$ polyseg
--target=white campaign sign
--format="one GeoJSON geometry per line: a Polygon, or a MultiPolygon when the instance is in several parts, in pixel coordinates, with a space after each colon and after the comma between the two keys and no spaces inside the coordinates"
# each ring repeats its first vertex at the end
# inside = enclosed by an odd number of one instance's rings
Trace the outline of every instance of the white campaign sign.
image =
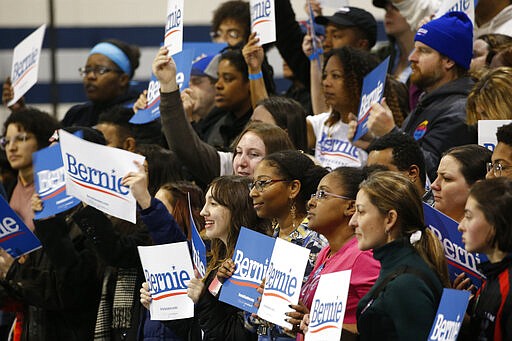
{"type": "Polygon", "coordinates": [[[457,11],[464,12],[470,19],[474,26],[475,9],[474,0],[450,0],[442,2],[440,7],[436,13],[434,19],[436,19],[440,17],[446,13],[452,11],[457,11]]]}
{"type": "Polygon", "coordinates": [[[321,275],[315,294],[310,312],[310,323],[305,337],[305,341],[339,340],[341,336],[344,317],[345,313],[351,274],[351,270],[347,270],[321,275]]]}
{"type": "Polygon", "coordinates": [[[8,107],[14,104],[37,82],[39,63],[42,46],[46,26],[44,24],[26,38],[15,47],[13,53],[13,59],[11,75],[11,80],[14,91],[14,98],[8,103],[8,107]]]}
{"type": "Polygon", "coordinates": [[[135,223],[136,219],[136,202],[128,187],[121,185],[122,177],[132,171],[138,171],[133,161],[137,161],[142,164],[145,158],[141,155],[122,150],[93,143],[83,140],[63,130],[59,130],[59,137],[61,148],[61,152],[65,170],[66,188],[67,195],[71,195],[92,206],[110,215],[135,223]]]}
{"type": "Polygon", "coordinates": [[[150,306],[150,314],[151,320],[171,320],[187,318],[194,316],[194,304],[187,294],[188,284],[194,274],[187,241],[182,242],[152,246],[139,246],[138,249],[146,281],[147,281],[152,298],[150,306]]]}
{"type": "Polygon", "coordinates": [[[319,0],[319,2],[322,7],[337,8],[345,7],[349,6],[348,0],[319,0]]]}
{"type": "Polygon", "coordinates": [[[184,0],[168,0],[166,23],[165,27],[164,44],[169,50],[169,56],[171,56],[182,51],[183,41],[183,20],[184,4],[184,0]]]}
{"type": "Polygon", "coordinates": [[[256,32],[260,40],[259,43],[261,45],[269,43],[276,41],[275,11],[274,0],[250,0],[251,20],[251,31],[256,32]]]}
{"type": "Polygon", "coordinates": [[[267,272],[265,284],[261,302],[258,311],[258,316],[270,322],[292,330],[293,326],[284,320],[290,318],[285,314],[293,310],[288,305],[294,305],[298,303],[301,288],[305,270],[309,256],[310,250],[279,238],[276,238],[275,245],[272,254],[271,260],[267,272]]]}
{"type": "Polygon", "coordinates": [[[498,128],[504,125],[511,124],[512,120],[478,120],[478,145],[485,147],[492,151],[493,151],[497,143],[496,133],[498,128]]]}

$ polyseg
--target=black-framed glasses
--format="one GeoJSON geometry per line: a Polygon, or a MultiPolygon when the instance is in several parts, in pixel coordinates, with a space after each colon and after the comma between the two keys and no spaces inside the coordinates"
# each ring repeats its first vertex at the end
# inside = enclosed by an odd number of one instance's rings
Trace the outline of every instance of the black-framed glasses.
{"type": "Polygon", "coordinates": [[[30,138],[30,134],[26,132],[24,132],[18,134],[11,138],[5,137],[0,138],[0,145],[1,149],[5,150],[7,146],[9,146],[11,142],[21,143],[26,141],[26,140],[30,138]]]}
{"type": "Polygon", "coordinates": [[[90,73],[92,72],[95,76],[99,75],[103,75],[110,72],[123,73],[123,71],[116,69],[103,66],[96,66],[94,67],[80,67],[78,70],[81,77],[85,77],[90,73]]]}
{"type": "Polygon", "coordinates": [[[286,182],[291,180],[283,179],[269,179],[265,180],[257,180],[248,184],[249,191],[250,189],[251,191],[254,187],[258,192],[263,192],[265,188],[274,183],[281,182],[286,182]]]}
{"type": "Polygon", "coordinates": [[[311,199],[315,198],[318,200],[322,200],[327,198],[328,197],[332,197],[347,200],[354,200],[354,199],[344,196],[328,192],[324,190],[317,190],[315,194],[314,192],[311,196],[311,199]]]}
{"type": "Polygon", "coordinates": [[[225,34],[228,38],[237,39],[239,39],[241,35],[239,31],[235,29],[229,29],[225,32],[220,30],[210,32],[210,35],[212,39],[217,39],[221,37],[225,34]]]}
{"type": "Polygon", "coordinates": [[[502,176],[502,172],[506,171],[511,167],[507,166],[505,166],[500,162],[502,161],[497,161],[493,163],[492,162],[488,162],[486,165],[486,169],[488,173],[489,172],[492,170],[495,177],[500,177],[502,176]]]}

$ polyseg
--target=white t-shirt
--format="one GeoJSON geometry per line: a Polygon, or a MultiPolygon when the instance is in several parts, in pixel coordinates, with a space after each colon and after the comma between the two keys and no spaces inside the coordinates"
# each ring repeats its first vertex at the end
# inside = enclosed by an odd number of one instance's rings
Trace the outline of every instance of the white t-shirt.
{"type": "Polygon", "coordinates": [[[360,167],[366,165],[367,153],[363,150],[352,145],[347,139],[348,129],[348,125],[340,121],[331,126],[324,125],[331,113],[323,113],[321,114],[307,117],[307,121],[311,124],[316,138],[315,153],[315,157],[323,167],[327,167],[334,169],[341,166],[360,167]]]}

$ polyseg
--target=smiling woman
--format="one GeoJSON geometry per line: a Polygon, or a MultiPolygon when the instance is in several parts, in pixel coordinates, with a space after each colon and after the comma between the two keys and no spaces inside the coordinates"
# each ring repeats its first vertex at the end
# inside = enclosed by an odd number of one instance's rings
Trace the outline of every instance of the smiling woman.
{"type": "Polygon", "coordinates": [[[244,327],[243,318],[243,311],[218,300],[217,292],[214,288],[218,269],[224,260],[232,257],[237,239],[242,226],[264,233],[268,232],[268,224],[257,216],[252,207],[248,186],[250,181],[247,177],[233,176],[224,176],[215,179],[211,184],[205,197],[206,201],[201,213],[205,220],[205,235],[211,242],[211,249],[205,276],[203,280],[195,278],[190,281],[188,289],[188,294],[195,304],[195,316],[199,323],[201,329],[204,333],[204,340],[255,340],[257,336],[244,327]]]}

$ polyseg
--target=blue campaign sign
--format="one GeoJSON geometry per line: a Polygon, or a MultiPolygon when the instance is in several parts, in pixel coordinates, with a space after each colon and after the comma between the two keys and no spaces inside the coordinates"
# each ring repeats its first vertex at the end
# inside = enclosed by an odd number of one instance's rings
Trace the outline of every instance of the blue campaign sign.
{"type": "Polygon", "coordinates": [[[477,264],[486,261],[487,257],[483,254],[474,253],[470,253],[466,251],[462,242],[462,234],[458,230],[458,223],[454,220],[425,203],[423,203],[425,222],[427,226],[436,236],[441,242],[444,248],[450,276],[452,282],[460,273],[465,272],[475,286],[480,287],[483,276],[477,269],[477,264]]]}
{"type": "Polygon", "coordinates": [[[65,211],[79,204],[81,201],[75,197],[66,195],[65,172],[59,143],[55,145],[45,148],[33,153],[34,181],[35,185],[35,189],[40,198],[43,202],[43,210],[35,213],[35,220],[43,219],[65,211]]]}
{"type": "Polygon", "coordinates": [[[148,104],[146,108],[141,110],[138,110],[136,114],[133,115],[129,122],[133,124],[145,124],[153,121],[160,117],[160,112],[159,108],[160,102],[160,85],[155,75],[152,73],[150,81],[148,85],[147,96],[147,102],[148,104]]]}
{"type": "Polygon", "coordinates": [[[219,53],[223,48],[227,47],[227,43],[220,43],[200,42],[183,42],[183,49],[189,49],[194,51],[193,60],[202,55],[214,55],[219,53]]]}
{"type": "Polygon", "coordinates": [[[37,238],[16,214],[7,203],[4,198],[0,196],[0,247],[10,254],[13,258],[17,258],[23,255],[31,252],[41,247],[41,243],[37,238]]]}
{"type": "Polygon", "coordinates": [[[188,201],[190,218],[192,233],[192,258],[194,267],[199,273],[202,279],[205,275],[207,266],[206,247],[198,231],[193,218],[192,213],[190,201],[190,196],[188,193],[188,201]]]}
{"type": "Polygon", "coordinates": [[[242,226],[233,255],[233,260],[236,266],[235,273],[223,285],[219,299],[224,302],[251,313],[257,313],[257,309],[254,305],[260,295],[257,291],[266,274],[270,261],[275,243],[275,239],[242,226]]]}
{"type": "Polygon", "coordinates": [[[186,49],[179,53],[174,55],[173,58],[175,62],[176,66],[176,80],[179,87],[181,91],[188,87],[189,83],[192,65],[193,60],[194,50],[186,49]]]}
{"type": "Polygon", "coordinates": [[[430,332],[428,340],[437,341],[441,340],[444,341],[455,341],[460,330],[469,301],[470,295],[470,291],[450,289],[445,288],[443,292],[433,325],[430,332]]]}
{"type": "Polygon", "coordinates": [[[386,78],[390,57],[388,57],[365,77],[363,81],[362,90],[358,114],[357,121],[358,119],[358,125],[353,140],[354,142],[363,136],[368,132],[367,122],[371,106],[375,103],[380,102],[383,96],[386,78]]]}

